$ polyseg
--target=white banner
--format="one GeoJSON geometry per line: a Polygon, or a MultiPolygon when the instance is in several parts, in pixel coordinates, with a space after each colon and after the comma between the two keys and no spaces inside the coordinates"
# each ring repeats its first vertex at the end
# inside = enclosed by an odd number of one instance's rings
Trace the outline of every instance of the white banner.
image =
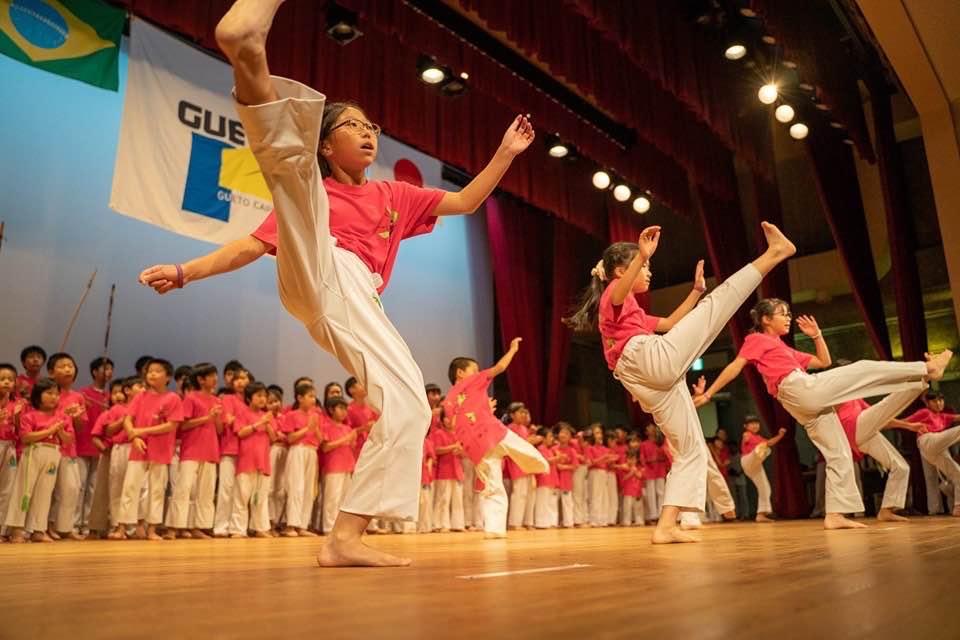
{"type": "MultiPolygon", "coordinates": [[[[257,227],[271,209],[270,193],[249,148],[231,97],[232,72],[229,66],[142,21],[132,17],[126,93],[109,206],[116,212],[183,235],[220,244],[242,237],[257,227]]],[[[370,179],[395,179],[435,187],[441,186],[441,162],[382,135],[377,159],[367,172],[370,179]]]]}

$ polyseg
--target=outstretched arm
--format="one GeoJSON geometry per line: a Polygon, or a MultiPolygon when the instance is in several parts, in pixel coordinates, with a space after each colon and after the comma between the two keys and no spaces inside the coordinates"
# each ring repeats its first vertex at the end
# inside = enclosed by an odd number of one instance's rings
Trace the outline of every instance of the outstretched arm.
{"type": "MultiPolygon", "coordinates": [[[[195,281],[239,269],[259,258],[270,250],[271,246],[252,236],[248,236],[231,242],[206,255],[194,259],[181,265],[183,276],[183,286],[195,281]]],[[[157,293],[164,294],[178,287],[178,274],[176,265],[175,264],[155,265],[144,270],[139,277],[140,283],[152,287],[157,293]]]]}
{"type": "Polygon", "coordinates": [[[462,214],[470,214],[477,210],[496,187],[516,156],[523,152],[534,140],[535,132],[531,122],[526,116],[518,115],[508,128],[498,149],[486,167],[468,184],[460,192],[448,192],[441,200],[434,211],[434,215],[439,216],[462,214]]]}
{"type": "Polygon", "coordinates": [[[517,337],[512,340],[510,348],[504,356],[492,367],[491,372],[492,376],[494,377],[503,373],[508,368],[519,349],[522,338],[517,337]]]}
{"type": "Polygon", "coordinates": [[[655,330],[662,333],[668,331],[674,327],[676,323],[691,311],[695,307],[706,290],[706,286],[704,274],[704,261],[700,260],[697,264],[695,272],[693,288],[684,300],[668,317],[659,319],[655,330]]]}
{"type": "Polygon", "coordinates": [[[714,395],[738,376],[746,365],[748,360],[738,356],[723,370],[711,386],[702,394],[694,398],[694,402],[697,407],[702,406],[711,400],[714,395]]]}

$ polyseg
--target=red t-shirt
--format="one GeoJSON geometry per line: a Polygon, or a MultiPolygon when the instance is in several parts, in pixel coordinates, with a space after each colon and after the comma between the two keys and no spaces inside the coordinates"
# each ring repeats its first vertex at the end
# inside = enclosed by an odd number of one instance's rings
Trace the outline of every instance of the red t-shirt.
{"type": "Polygon", "coordinates": [[[724,478],[728,478],[729,470],[728,465],[730,458],[730,453],[727,447],[725,445],[718,450],[712,445],[709,447],[711,455],[713,455],[714,459],[721,474],[724,478]]]}
{"type": "MultiPolygon", "coordinates": [[[[522,470],[510,457],[504,458],[506,477],[512,480],[523,478],[529,475],[522,470]]],[[[525,440],[529,437],[529,428],[524,425],[511,423],[506,426],[521,438],[525,440]]]]}
{"type": "Polygon", "coordinates": [[[123,436],[122,442],[126,442],[125,433],[121,426],[121,429],[111,436],[107,434],[106,429],[108,425],[114,423],[123,418],[127,415],[126,411],[127,407],[123,404],[118,404],[103,412],[99,416],[91,429],[91,437],[99,437],[105,445],[109,448],[114,444],[119,444],[117,440],[119,436],[123,436]]]}
{"type": "MultiPolygon", "coordinates": [[[[464,477],[460,455],[452,453],[441,454],[437,454],[438,463],[437,461],[436,480],[455,480],[462,481],[464,477]]],[[[430,436],[436,449],[437,449],[455,444],[458,440],[454,432],[448,431],[444,429],[438,429],[430,436]]]]}
{"type": "Polygon", "coordinates": [[[100,415],[110,408],[110,395],[108,389],[97,389],[94,385],[81,388],[80,393],[84,397],[87,419],[77,433],[77,456],[90,457],[98,456],[99,452],[92,441],[92,429],[100,415]]]}
{"type": "MultiPolygon", "coordinates": [[[[14,419],[15,408],[18,401],[12,397],[9,401],[0,406],[0,411],[5,412],[5,417],[0,420],[0,441],[17,441],[14,419]]],[[[28,410],[25,406],[20,416],[28,410]]]]}
{"type": "Polygon", "coordinates": [[[910,422],[921,422],[926,425],[928,433],[934,433],[941,432],[951,426],[958,415],[945,412],[935,413],[927,408],[923,408],[903,420],[910,422]]]}
{"type": "Polygon", "coordinates": [[[424,438],[423,456],[421,478],[421,486],[427,486],[433,483],[434,479],[434,470],[436,466],[436,454],[434,445],[430,438],[424,438]],[[432,468],[428,463],[431,459],[433,462],[432,468]]]}
{"type": "MultiPolygon", "coordinates": [[[[70,433],[74,432],[72,422],[69,417],[57,410],[51,415],[49,415],[41,411],[31,409],[27,411],[21,416],[19,433],[22,447],[30,446],[23,440],[25,435],[31,433],[45,430],[50,427],[52,423],[59,420],[63,422],[65,432],[70,433]]],[[[36,443],[61,445],[58,434],[54,434],[36,443]]]]}
{"type": "Polygon", "coordinates": [[[646,479],[657,479],[666,477],[668,464],[666,455],[662,447],[652,440],[643,440],[640,445],[640,455],[644,461],[646,479]]]}
{"type": "MultiPolygon", "coordinates": [[[[280,430],[285,434],[289,434],[294,432],[299,431],[307,426],[309,422],[310,416],[316,414],[318,418],[317,426],[318,430],[322,430],[326,421],[321,419],[319,411],[313,410],[309,412],[297,409],[290,412],[281,418],[280,430]]],[[[317,431],[309,430],[303,438],[291,443],[291,446],[306,445],[315,448],[319,447],[320,441],[317,431]]]]}
{"type": "MultiPolygon", "coordinates": [[[[549,471],[544,474],[536,474],[537,487],[558,488],[559,484],[559,478],[558,471],[555,461],[549,464],[549,471]]],[[[549,447],[542,444],[536,447],[543,457],[548,459],[556,456],[557,446],[549,447]]]]}
{"type": "Polygon", "coordinates": [[[228,455],[236,456],[239,452],[239,444],[236,433],[231,424],[230,417],[234,418],[234,425],[238,417],[248,408],[241,396],[231,393],[229,394],[224,394],[220,399],[223,410],[221,418],[224,422],[224,427],[223,431],[219,436],[219,446],[221,456],[228,455]]]}
{"type": "MultiPolygon", "coordinates": [[[[134,428],[150,427],[170,421],[180,423],[183,419],[182,402],[177,394],[173,392],[158,393],[151,390],[146,390],[135,397],[127,407],[127,415],[132,416],[134,428]]],[[[176,442],[176,429],[166,433],[148,435],[144,438],[147,448],[146,453],[142,453],[133,446],[130,451],[130,461],[143,461],[160,464],[171,464],[176,442]]]]}
{"type": "MultiPolygon", "coordinates": [[[[507,429],[490,408],[487,390],[493,378],[489,368],[471,376],[465,377],[453,386],[447,394],[443,404],[445,414],[451,417],[454,427],[454,441],[458,441],[463,445],[465,454],[475,465],[480,463],[485,456],[493,450],[506,435],[507,429]]],[[[443,428],[435,428],[432,432],[443,431],[443,428]]]]}
{"type": "MultiPolygon", "coordinates": [[[[86,424],[87,420],[86,407],[84,396],[79,392],[71,390],[66,392],[61,393],[57,410],[65,414],[65,409],[72,406],[79,406],[85,410],[75,421],[71,418],[71,425],[76,436],[72,442],[61,446],[61,454],[66,457],[75,457],[79,456],[78,447],[80,437],[78,429],[86,431],[86,424]]],[[[87,432],[86,437],[89,441],[90,436],[87,432]]],[[[89,446],[93,446],[91,441],[89,446]]]]}
{"type": "Polygon", "coordinates": [[[856,435],[858,418],[863,411],[870,408],[870,404],[861,399],[856,399],[844,403],[835,407],[836,412],[846,434],[854,459],[858,461],[864,457],[862,453],[858,448],[856,435]]]}
{"type": "Polygon", "coordinates": [[[643,495],[642,487],[644,479],[643,476],[643,472],[640,472],[638,477],[632,476],[628,477],[626,472],[624,472],[624,477],[620,485],[622,495],[637,498],[643,495]]]}
{"type": "Polygon", "coordinates": [[[15,383],[14,392],[19,396],[29,401],[32,390],[39,378],[31,378],[26,373],[17,375],[15,383]]]}
{"type": "MultiPolygon", "coordinates": [[[[329,177],[322,182],[329,198],[330,214],[330,234],[337,239],[337,246],[356,254],[372,273],[380,274],[383,283],[378,290],[382,292],[389,281],[401,240],[430,232],[436,223],[435,209],[445,194],[442,190],[420,188],[405,182],[385,181],[369,181],[360,186],[342,184],[329,177]]],[[[275,254],[278,240],[275,212],[271,212],[259,227],[251,235],[275,248],[270,252],[275,254]]]]}
{"type": "MultiPolygon", "coordinates": [[[[354,429],[358,429],[365,426],[371,422],[376,422],[379,418],[379,414],[367,404],[360,405],[353,401],[348,407],[346,424],[354,429]]],[[[369,436],[369,431],[363,431],[358,433],[356,440],[353,445],[353,449],[355,458],[359,458],[359,454],[363,447],[369,436]]]]}
{"type": "Polygon", "coordinates": [[[599,330],[601,335],[606,361],[611,371],[615,369],[623,351],[630,339],[638,335],[649,335],[653,334],[660,317],[648,315],[640,306],[632,292],[628,295],[620,306],[614,305],[611,300],[613,285],[620,279],[614,279],[609,284],[601,296],[599,308],[599,330]]]}
{"type": "MultiPolygon", "coordinates": [[[[578,466],[579,462],[579,454],[572,440],[568,446],[557,445],[557,452],[567,458],[558,464],[578,466]]],[[[573,487],[573,469],[557,469],[558,478],[558,488],[562,491],[572,491],[573,487]]]]}
{"type": "MultiPolygon", "coordinates": [[[[271,472],[269,448],[270,444],[269,433],[265,430],[257,431],[242,439],[237,436],[238,448],[236,467],[236,474],[258,472],[269,476],[271,472]]],[[[245,428],[262,419],[268,413],[264,411],[254,411],[245,406],[244,410],[240,410],[233,425],[233,430],[235,435],[245,428]]]]}
{"type": "Polygon", "coordinates": [[[767,439],[757,434],[745,430],[741,442],[741,455],[744,456],[748,455],[754,451],[759,444],[767,442],[767,439]]]}
{"type": "Polygon", "coordinates": [[[608,462],[600,462],[601,458],[611,453],[610,449],[603,445],[590,445],[586,447],[585,452],[589,465],[589,469],[594,470],[594,469],[607,470],[608,462]]]}
{"type": "MultiPolygon", "coordinates": [[[[180,432],[181,443],[180,452],[180,461],[214,462],[220,462],[220,450],[219,437],[214,420],[209,420],[196,426],[189,430],[180,432]]],[[[219,398],[214,395],[198,391],[192,391],[187,393],[183,401],[183,419],[186,421],[208,416],[213,408],[221,403],[219,398]]]]}
{"type": "Polygon", "coordinates": [[[779,385],[784,378],[797,369],[805,371],[813,357],[811,354],[792,349],[778,337],[763,333],[750,333],[746,337],[738,355],[755,366],[765,381],[768,391],[773,397],[777,396],[779,385]]]}
{"type": "MultiPolygon", "coordinates": [[[[322,471],[323,475],[334,473],[353,473],[357,457],[354,449],[349,443],[334,449],[324,452],[322,471]]],[[[331,419],[326,421],[323,426],[323,440],[328,442],[342,438],[352,431],[351,425],[344,423],[337,423],[331,419]]]]}

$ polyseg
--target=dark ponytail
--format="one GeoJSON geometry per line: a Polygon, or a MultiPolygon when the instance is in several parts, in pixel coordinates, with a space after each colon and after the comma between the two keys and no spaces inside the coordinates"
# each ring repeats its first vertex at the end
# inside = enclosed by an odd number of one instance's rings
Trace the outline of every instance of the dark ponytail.
{"type": "Polygon", "coordinates": [[[582,294],[579,304],[571,315],[561,319],[564,324],[575,331],[582,332],[596,330],[597,326],[600,300],[617,267],[626,267],[634,257],[639,249],[637,243],[627,242],[619,242],[611,245],[605,250],[602,259],[604,275],[603,281],[597,273],[593,272],[590,284],[582,294]]]}
{"type": "MultiPolygon", "coordinates": [[[[350,108],[355,109],[363,113],[363,109],[358,104],[348,101],[343,102],[329,102],[325,104],[321,123],[320,138],[321,143],[330,135],[331,131],[344,111],[350,108]]],[[[318,151],[317,158],[321,170],[321,174],[324,178],[328,177],[333,173],[327,159],[318,151]]]]}
{"type": "Polygon", "coordinates": [[[790,306],[786,301],[776,298],[764,298],[757,302],[751,310],[750,315],[752,322],[751,332],[762,333],[763,329],[762,321],[763,317],[772,317],[781,306],[789,310],[790,306]]]}

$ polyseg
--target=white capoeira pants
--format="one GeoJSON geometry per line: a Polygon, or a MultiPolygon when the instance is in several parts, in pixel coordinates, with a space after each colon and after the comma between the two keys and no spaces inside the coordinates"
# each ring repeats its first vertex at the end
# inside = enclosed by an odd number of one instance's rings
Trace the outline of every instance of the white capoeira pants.
{"type": "Polygon", "coordinates": [[[535,507],[536,480],[532,475],[526,475],[512,480],[512,488],[509,501],[508,524],[510,528],[517,528],[521,526],[529,526],[533,525],[531,513],[535,507]]]}
{"type": "Polygon", "coordinates": [[[856,513],[864,511],[862,497],[857,487],[851,449],[838,417],[833,407],[853,399],[897,393],[912,390],[917,393],[925,389],[926,364],[922,362],[893,362],[859,361],[854,363],[814,374],[796,370],[780,382],[777,398],[786,410],[803,426],[814,445],[821,451],[827,466],[825,505],[826,513],[856,513]]]}
{"type": "Polygon", "coordinates": [[[272,194],[278,229],[277,263],[279,296],[287,311],[302,322],[318,345],[333,355],[344,368],[366,386],[369,404],[381,416],[371,431],[356,464],[351,488],[341,510],[359,515],[414,521],[417,517],[423,443],[432,415],[424,393],[423,376],[405,342],[385,315],[377,289],[383,282],[352,252],[339,248],[330,233],[328,198],[322,183],[317,154],[325,97],[307,86],[274,76],[273,83],[280,100],[259,106],[236,105],[252,150],[272,194]]]}
{"type": "Polygon", "coordinates": [[[442,530],[462,531],[464,527],[463,482],[451,479],[439,479],[434,482],[434,503],[433,524],[435,529],[442,530]]]}
{"type": "Polygon", "coordinates": [[[610,504],[608,506],[609,493],[607,489],[607,470],[594,468],[588,470],[589,502],[589,521],[590,525],[596,527],[605,526],[609,521],[610,504]]]}
{"type": "MultiPolygon", "coordinates": [[[[129,461],[131,446],[130,442],[115,445],[112,449],[110,459],[109,482],[109,512],[110,524],[115,527],[121,522],[120,517],[124,482],[129,461]]],[[[139,519],[146,519],[147,501],[142,494],[138,511],[139,519]]]]}
{"type": "Polygon", "coordinates": [[[323,475],[322,527],[324,533],[331,532],[344,498],[348,492],[351,484],[352,474],[345,473],[331,473],[323,475]]]}
{"type": "Polygon", "coordinates": [[[547,473],[550,465],[535,447],[512,431],[507,430],[504,436],[492,450],[488,452],[476,467],[476,472],[486,486],[480,496],[483,513],[483,528],[486,533],[501,535],[506,533],[508,509],[508,500],[503,481],[502,470],[503,458],[508,457],[516,463],[524,473],[531,474],[547,473]]]}
{"type": "Polygon", "coordinates": [[[233,493],[235,489],[237,455],[222,455],[218,467],[218,482],[213,531],[215,535],[226,535],[229,531],[233,506],[233,493]]]}
{"type": "Polygon", "coordinates": [[[889,440],[880,431],[893,419],[908,407],[923,390],[910,389],[900,392],[891,394],[879,402],[862,412],[857,418],[856,433],[856,443],[861,452],[872,457],[888,473],[881,508],[886,509],[901,509],[905,507],[909,481],[909,465],[889,440]]]}
{"type": "Polygon", "coordinates": [[[696,359],[701,356],[725,327],[729,320],[760,283],[761,275],[755,267],[747,265],[729,277],[664,335],[636,335],[627,344],[614,371],[614,376],[619,379],[646,412],[650,413],[669,441],[675,456],[665,483],[663,505],[697,511],[702,510],[706,502],[706,482],[709,453],[707,449],[698,415],[686,381],[686,374],[696,359]]]}
{"type": "MultiPolygon", "coordinates": [[[[0,441],[0,518],[5,518],[11,499],[14,494],[15,484],[17,473],[16,441],[0,441]]],[[[1,521],[0,525],[4,525],[1,521]]]]}
{"type": "Polygon", "coordinates": [[[708,455],[707,464],[707,495],[709,500],[713,503],[714,507],[718,513],[723,514],[735,512],[735,503],[726,480],[720,471],[714,459],[713,455],[708,455]]]}
{"type": "Polygon", "coordinates": [[[534,526],[539,529],[545,529],[557,526],[559,501],[559,493],[557,489],[553,487],[537,487],[535,494],[535,507],[534,526]]]}
{"type": "Polygon", "coordinates": [[[560,490],[559,496],[561,515],[561,523],[564,528],[575,527],[575,508],[574,495],[572,491],[566,491],[560,490]]]}
{"type": "Polygon", "coordinates": [[[295,444],[289,448],[286,461],[287,502],[286,507],[286,526],[298,529],[305,529],[309,528],[313,506],[316,497],[318,478],[318,458],[316,449],[306,445],[295,444]]]}
{"type": "Polygon", "coordinates": [[[620,524],[624,526],[644,525],[644,510],[642,498],[638,497],[624,495],[622,497],[620,517],[620,524]]]}
{"type": "Polygon", "coordinates": [[[270,450],[271,475],[269,476],[270,482],[269,493],[269,518],[272,523],[277,523],[283,518],[286,495],[286,486],[284,474],[284,468],[288,447],[281,444],[272,444],[270,450]]]}
{"type": "Polygon", "coordinates": [[[588,494],[588,465],[582,464],[576,467],[573,472],[573,515],[574,525],[582,525],[588,522],[589,517],[588,494]]]}
{"type": "Polygon", "coordinates": [[[665,478],[651,478],[644,481],[644,495],[643,497],[646,520],[658,520],[663,505],[663,501],[665,493],[665,478]]]}
{"type": "Polygon", "coordinates": [[[80,507],[82,486],[81,475],[81,458],[62,456],[58,470],[58,476],[53,501],[54,508],[52,508],[49,516],[51,525],[54,530],[60,532],[71,532],[76,528],[78,511],[80,507]]]}
{"type": "Polygon", "coordinates": [[[246,536],[248,529],[257,532],[267,532],[270,528],[268,503],[269,499],[269,476],[257,471],[236,474],[233,496],[233,504],[229,534],[246,536]]]}
{"type": "Polygon", "coordinates": [[[28,532],[42,532],[47,530],[52,496],[56,485],[61,454],[57,445],[43,444],[32,444],[25,448],[18,466],[14,487],[6,512],[5,525],[9,527],[25,528],[28,532]]]}
{"type": "Polygon", "coordinates": [[[417,533],[429,533],[433,531],[432,523],[433,501],[433,484],[421,486],[419,498],[419,512],[417,526],[417,533]]]}
{"type": "Polygon", "coordinates": [[[179,529],[191,528],[202,529],[213,529],[215,516],[215,492],[218,464],[214,462],[205,462],[190,460],[181,460],[179,464],[178,478],[168,510],[167,525],[179,529]]]}
{"type": "Polygon", "coordinates": [[[479,525],[478,517],[476,492],[474,491],[475,475],[475,470],[473,464],[468,457],[463,457],[461,461],[464,474],[463,487],[463,500],[464,522],[465,527],[469,528],[474,527],[479,525]]]}
{"type": "Polygon", "coordinates": [[[147,486],[147,510],[143,518],[149,525],[157,525],[163,522],[164,505],[168,479],[168,465],[159,463],[143,461],[128,461],[123,483],[118,521],[125,524],[136,524],[140,515],[141,491],[143,487],[147,486]]]}
{"type": "Polygon", "coordinates": [[[89,515],[93,501],[98,466],[100,459],[100,455],[95,456],[86,456],[78,458],[78,468],[80,479],[80,495],[77,503],[76,526],[81,529],[89,529],[89,515]]]}
{"type": "Polygon", "coordinates": [[[773,512],[771,501],[772,490],[762,460],[755,450],[750,453],[741,457],[741,466],[745,474],[754,484],[758,493],[757,514],[769,514],[773,512]]]}
{"type": "Polygon", "coordinates": [[[607,516],[607,525],[615,525],[618,521],[618,515],[620,504],[620,497],[618,489],[618,480],[615,471],[608,471],[607,476],[607,505],[608,509],[607,516]]]}
{"type": "Polygon", "coordinates": [[[953,427],[940,432],[923,434],[919,436],[917,441],[920,452],[924,460],[938,469],[953,485],[953,504],[955,510],[960,508],[960,467],[950,454],[950,447],[960,442],[960,427],[953,427]]]}

